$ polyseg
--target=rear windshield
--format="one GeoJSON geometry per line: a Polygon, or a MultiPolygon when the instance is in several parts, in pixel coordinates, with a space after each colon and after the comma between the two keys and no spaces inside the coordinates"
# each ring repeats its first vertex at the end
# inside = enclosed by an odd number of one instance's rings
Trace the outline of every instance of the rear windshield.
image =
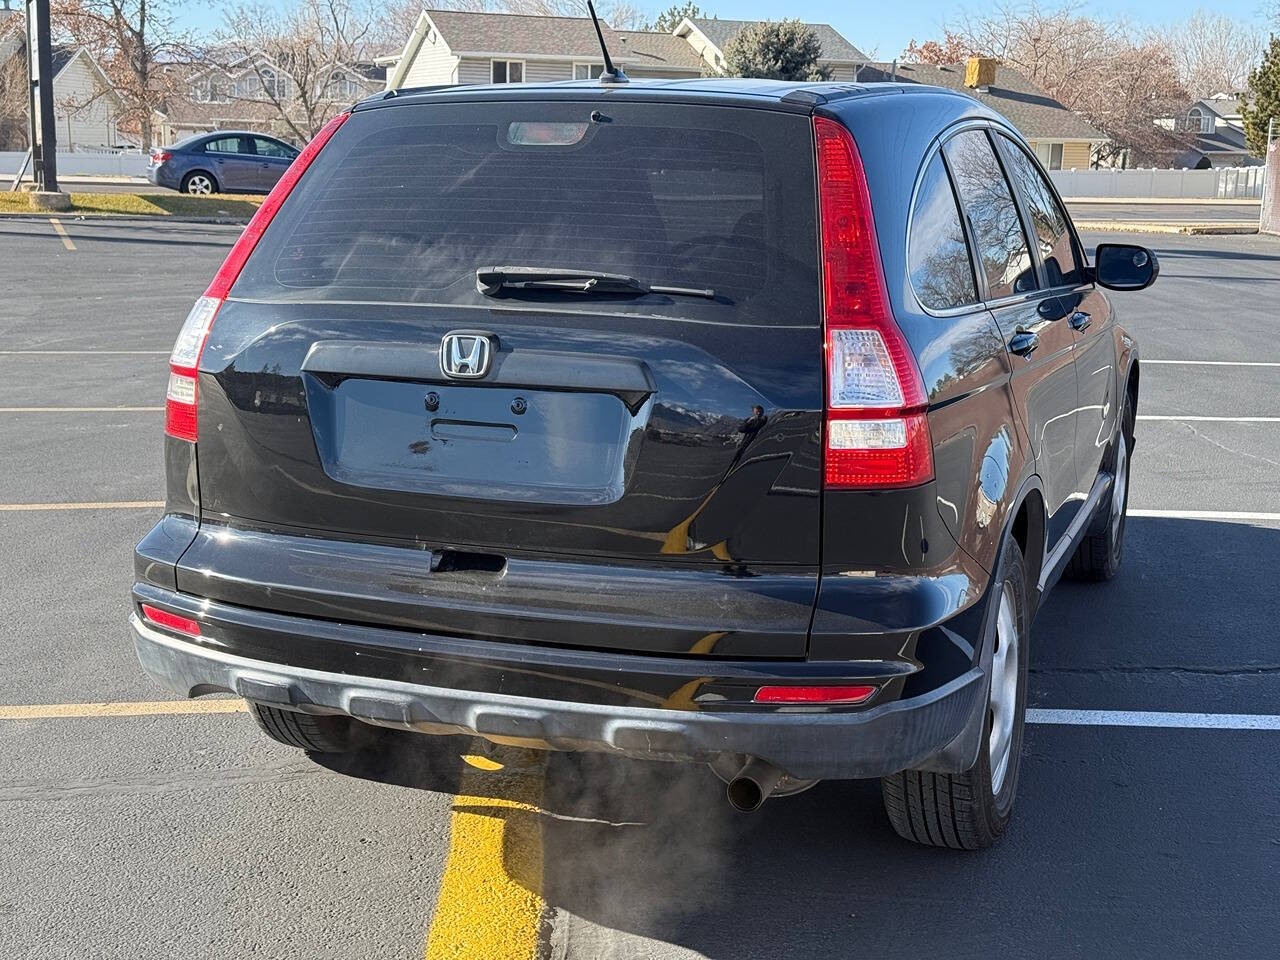
{"type": "MultiPolygon", "coordinates": [[[[786,325],[816,323],[818,288],[811,133],[807,117],[752,109],[644,103],[511,102],[395,105],[358,112],[338,130],[278,214],[235,285],[233,296],[285,300],[352,300],[454,304],[488,302],[475,288],[476,268],[509,265],[595,270],[629,275],[647,283],[715,289],[715,301],[655,294],[611,303],[610,309],[712,316],[736,322],[786,325]]],[[[591,309],[595,299],[557,293],[554,300],[569,309],[591,309]]]]}

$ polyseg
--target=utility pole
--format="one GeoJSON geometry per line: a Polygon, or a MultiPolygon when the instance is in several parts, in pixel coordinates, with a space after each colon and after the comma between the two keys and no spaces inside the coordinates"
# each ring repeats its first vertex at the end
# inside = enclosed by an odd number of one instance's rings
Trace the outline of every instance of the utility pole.
{"type": "MultiPolygon", "coordinates": [[[[37,194],[59,194],[56,166],[56,122],[54,102],[50,11],[49,0],[26,0],[27,50],[28,61],[30,136],[37,194]],[[36,117],[38,113],[40,122],[37,131],[36,117]],[[38,112],[36,94],[38,90],[38,112]]],[[[50,206],[57,208],[61,205],[55,200],[50,206]]]]}

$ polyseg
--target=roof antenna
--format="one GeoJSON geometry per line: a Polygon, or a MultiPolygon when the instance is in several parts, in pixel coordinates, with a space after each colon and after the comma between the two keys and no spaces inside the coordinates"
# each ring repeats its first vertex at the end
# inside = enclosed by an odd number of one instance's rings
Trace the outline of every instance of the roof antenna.
{"type": "Polygon", "coordinates": [[[595,28],[602,52],[604,64],[604,69],[599,79],[601,83],[623,83],[630,82],[621,69],[614,66],[603,37],[600,24],[591,0],[587,0],[587,7],[595,28]]]}

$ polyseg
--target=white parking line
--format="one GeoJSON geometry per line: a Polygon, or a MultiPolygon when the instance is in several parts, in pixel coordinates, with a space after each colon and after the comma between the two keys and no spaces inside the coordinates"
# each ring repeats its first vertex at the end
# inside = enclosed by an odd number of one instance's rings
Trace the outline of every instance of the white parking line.
{"type": "Polygon", "coordinates": [[[1280,730],[1280,716],[1261,714],[1193,713],[1090,710],[1045,709],[1027,709],[1026,721],[1031,724],[1197,729],[1258,730],[1280,730]]]}
{"type": "Polygon", "coordinates": [[[1250,416],[1238,417],[1216,416],[1182,415],[1140,415],[1135,418],[1139,421],[1211,422],[1269,423],[1280,422],[1280,416],[1250,416]]]}
{"type": "Polygon", "coordinates": [[[86,502],[19,503],[0,503],[0,511],[11,512],[32,511],[77,510],[122,509],[152,509],[165,507],[164,501],[151,501],[86,502]]]}
{"type": "Polygon", "coordinates": [[[170,355],[170,351],[152,350],[0,350],[0,356],[52,356],[75,355],[131,355],[164,356],[170,355]]]}
{"type": "Polygon", "coordinates": [[[82,407],[55,406],[57,407],[0,407],[0,413],[89,413],[112,412],[155,412],[164,410],[164,406],[124,406],[82,407]]]}
{"type": "Polygon", "coordinates": [[[1151,360],[1145,359],[1140,361],[1142,365],[1194,365],[1227,366],[1272,367],[1280,367],[1280,361],[1237,361],[1161,359],[1151,360]]]}
{"type": "Polygon", "coordinates": [[[1280,512],[1244,512],[1193,510],[1151,509],[1136,509],[1130,508],[1127,512],[1128,517],[1163,518],[1228,521],[1251,521],[1280,522],[1280,512]]]}

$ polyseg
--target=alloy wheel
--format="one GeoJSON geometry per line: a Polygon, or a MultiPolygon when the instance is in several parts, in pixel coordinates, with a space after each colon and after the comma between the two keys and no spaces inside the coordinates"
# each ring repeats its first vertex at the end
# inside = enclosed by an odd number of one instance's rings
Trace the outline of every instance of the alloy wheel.
{"type": "Polygon", "coordinates": [[[1113,545],[1119,542],[1125,510],[1127,487],[1128,462],[1126,437],[1122,428],[1119,435],[1114,473],[1110,520],[1113,545]]]}
{"type": "Polygon", "coordinates": [[[989,739],[990,765],[993,795],[998,795],[1007,775],[1012,749],[1019,680],[1018,632],[1012,586],[1006,583],[1002,591],[997,619],[996,646],[993,655],[989,701],[991,724],[989,739]]]}

